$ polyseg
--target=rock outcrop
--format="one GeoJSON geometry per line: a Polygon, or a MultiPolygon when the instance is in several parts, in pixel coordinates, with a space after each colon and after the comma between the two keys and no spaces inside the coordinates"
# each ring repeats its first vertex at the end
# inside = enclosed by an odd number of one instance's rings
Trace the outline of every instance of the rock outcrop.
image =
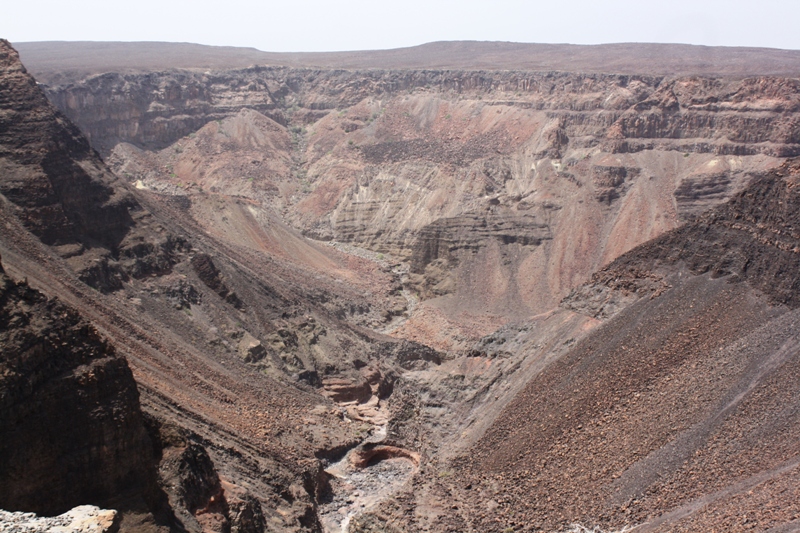
{"type": "Polygon", "coordinates": [[[51,515],[61,513],[77,505],[89,503],[114,507],[158,503],[154,461],[150,439],[144,427],[137,388],[127,363],[77,312],[21,283],[14,282],[0,269],[0,342],[2,346],[0,394],[0,508],[51,515]]]}
{"type": "Polygon", "coordinates": [[[105,291],[118,290],[125,279],[167,273],[187,243],[153,224],[150,216],[108,170],[77,128],[50,106],[40,88],[21,64],[16,52],[7,41],[0,41],[0,108],[3,112],[0,124],[0,193],[14,205],[17,218],[44,243],[55,248],[58,253],[72,263],[82,279],[92,286],[105,291]]]}
{"type": "Polygon", "coordinates": [[[798,160],[790,160],[771,173],[755,178],[749,187],[736,195],[723,205],[708,212],[692,222],[636,248],[593,275],[591,282],[578,288],[564,300],[568,307],[588,299],[594,301],[591,314],[608,316],[618,300],[625,299],[630,303],[645,296],[656,297],[669,288],[664,276],[654,274],[658,266],[682,264],[696,274],[710,274],[713,278],[726,277],[735,281],[745,281],[763,293],[775,304],[787,305],[793,308],[800,306],[800,272],[797,267],[800,214],[800,198],[795,191],[800,173],[798,160]]]}
{"type": "Polygon", "coordinates": [[[159,461],[159,475],[161,484],[169,489],[169,500],[179,522],[185,530],[242,533],[263,533],[267,529],[259,501],[246,489],[221,480],[216,467],[205,448],[199,442],[199,436],[182,429],[172,423],[150,418],[148,423],[155,442],[155,448],[159,461]]]}
{"type": "Polygon", "coordinates": [[[116,511],[101,509],[95,506],[78,506],[61,515],[53,517],[39,517],[32,513],[28,513],[0,511],[0,531],[5,532],[44,533],[114,533],[119,527],[116,511]]]}
{"type": "Polygon", "coordinates": [[[192,258],[191,263],[196,274],[205,285],[228,303],[237,308],[242,308],[242,303],[238,296],[228,288],[221,276],[221,274],[214,264],[212,259],[206,254],[197,254],[192,258]]]}

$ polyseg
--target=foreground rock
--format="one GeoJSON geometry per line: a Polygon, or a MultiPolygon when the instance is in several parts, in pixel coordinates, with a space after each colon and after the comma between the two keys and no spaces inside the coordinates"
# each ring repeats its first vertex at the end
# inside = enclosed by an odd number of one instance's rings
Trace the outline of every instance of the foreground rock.
{"type": "Polygon", "coordinates": [[[76,507],[59,516],[51,517],[39,517],[32,513],[9,512],[0,510],[0,532],[7,533],[115,533],[118,529],[117,512],[113,510],[106,510],[89,505],[76,507]]]}
{"type": "Polygon", "coordinates": [[[21,283],[10,280],[0,268],[0,376],[0,508],[54,514],[86,501],[101,504],[158,505],[152,445],[144,426],[136,385],[126,361],[75,311],[21,283]]]}

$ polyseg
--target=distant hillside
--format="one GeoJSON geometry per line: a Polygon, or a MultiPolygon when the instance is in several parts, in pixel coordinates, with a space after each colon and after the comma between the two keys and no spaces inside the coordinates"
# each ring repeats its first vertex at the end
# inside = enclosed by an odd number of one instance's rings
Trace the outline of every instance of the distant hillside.
{"type": "Polygon", "coordinates": [[[138,42],[54,42],[14,43],[24,63],[36,77],[44,81],[66,73],[77,76],[108,71],[140,70],[159,70],[177,68],[241,68],[254,65],[356,69],[452,69],[561,71],[565,72],[677,75],[712,75],[735,76],[766,75],[794,76],[800,74],[800,51],[761,48],[719,47],[673,44],[650,44],[630,43],[595,45],[541,44],[463,41],[427,43],[419,46],[389,50],[312,53],[278,53],[264,52],[251,48],[221,47],[184,43],[138,42]]]}

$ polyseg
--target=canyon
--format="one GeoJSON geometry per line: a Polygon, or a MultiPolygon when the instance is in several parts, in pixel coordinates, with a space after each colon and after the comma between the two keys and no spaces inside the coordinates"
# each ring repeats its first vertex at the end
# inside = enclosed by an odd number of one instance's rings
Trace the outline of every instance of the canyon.
{"type": "Polygon", "coordinates": [[[415,49],[347,54],[267,54],[249,50],[161,44],[111,43],[101,56],[93,43],[21,43],[16,50],[5,40],[0,43],[0,220],[2,382],[2,509],[55,515],[86,504],[117,510],[120,531],[504,531],[565,531],[578,526],[645,531],[792,531],[800,529],[796,312],[800,290],[797,181],[800,177],[800,62],[791,51],[648,46],[548,47],[507,43],[436,43],[415,49]],[[66,476],[79,476],[79,491],[64,488],[66,476]]]}

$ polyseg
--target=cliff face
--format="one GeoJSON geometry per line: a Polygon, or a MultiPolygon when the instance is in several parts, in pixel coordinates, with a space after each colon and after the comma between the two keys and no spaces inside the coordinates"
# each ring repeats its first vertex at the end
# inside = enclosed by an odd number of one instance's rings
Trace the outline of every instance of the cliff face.
{"type": "Polygon", "coordinates": [[[137,388],[127,362],[74,310],[44,296],[23,283],[14,283],[0,268],[0,342],[2,346],[0,396],[0,508],[52,515],[86,503],[115,507],[132,504],[129,500],[154,499],[156,490],[153,446],[144,427],[137,388]]]}
{"type": "Polygon", "coordinates": [[[265,526],[260,504],[245,489],[223,491],[217,469],[204,448],[195,442],[199,437],[173,426],[166,429],[158,420],[142,415],[136,383],[126,360],[75,310],[9,278],[0,266],[0,374],[0,508],[53,516],[79,505],[91,504],[112,507],[119,512],[109,531],[153,531],[237,531],[241,533],[263,533],[265,526]]]}
{"type": "Polygon", "coordinates": [[[45,244],[55,247],[59,254],[71,262],[84,281],[101,290],[117,290],[128,277],[139,277],[168,271],[185,243],[170,234],[160,235],[150,216],[106,168],[78,129],[50,106],[40,89],[21,64],[15,50],[5,41],[0,41],[0,107],[4,112],[0,122],[0,193],[14,204],[17,218],[45,244]]]}
{"type": "MultiPolygon", "coordinates": [[[[592,101],[591,94],[610,86],[619,86],[625,99],[628,82],[652,90],[662,79],[658,77],[564,74],[541,74],[520,72],[424,71],[356,71],[255,67],[247,69],[201,73],[191,71],[155,72],[144,74],[107,74],[89,77],[78,82],[46,87],[48,97],[76,123],[102,153],[106,154],[120,142],[130,142],[143,148],[158,149],[166,147],[210,121],[229,116],[243,108],[254,109],[285,124],[299,111],[302,123],[312,123],[334,110],[348,109],[369,97],[382,98],[423,89],[433,93],[482,94],[493,100],[513,96],[508,103],[543,110],[570,108],[576,99],[583,101],[575,111],[590,111],[609,107],[607,102],[592,101]]],[[[624,110],[626,102],[616,99],[610,107],[624,110]]],[[[354,123],[350,125],[351,131],[359,125],[354,123]]]]}
{"type": "MultiPolygon", "coordinates": [[[[99,162],[92,149],[76,128],[52,110],[43,94],[21,64],[15,51],[4,41],[0,50],[0,66],[4,74],[0,88],[0,104],[4,110],[2,134],[3,179],[2,193],[22,210],[21,217],[36,235],[49,245],[73,244],[79,234],[99,243],[108,247],[118,244],[132,222],[128,212],[134,200],[108,187],[99,179],[90,175],[93,169],[99,175],[99,162]],[[29,175],[31,166],[36,166],[36,177],[29,175]],[[96,167],[87,171],[82,165],[96,167]]],[[[107,174],[103,178],[113,182],[113,177],[107,174]]]]}
{"type": "MultiPolygon", "coordinates": [[[[652,530],[770,529],[797,520],[797,306],[796,163],[780,166],[797,148],[798,85],[794,79],[761,77],[744,79],[458,71],[350,71],[253,67],[245,70],[107,74],[47,89],[49,96],[79,121],[119,175],[130,221],[120,245],[103,244],[109,266],[124,261],[128,235],[185,235],[186,242],[154,276],[120,275],[114,293],[84,290],[80,257],[92,250],[90,228],[68,226],[85,250],[75,257],[62,243],[33,237],[23,187],[5,189],[16,201],[0,201],[1,246],[15,273],[75,303],[128,359],[140,387],[162,479],[177,517],[188,531],[241,529],[300,531],[340,525],[364,495],[337,479],[329,483],[322,468],[362,439],[366,420],[388,420],[388,447],[375,447],[374,433],[351,466],[391,470],[391,461],[413,459],[413,482],[351,523],[354,530],[504,531],[528,527],[562,531],[575,521],[606,527],[643,524],[652,530]],[[611,262],[586,285],[587,276],[611,262]]],[[[33,137],[8,157],[44,168],[29,150],[33,137]]]]}
{"type": "Polygon", "coordinates": [[[178,71],[135,74],[110,73],[46,88],[48,96],[88,134],[118,175],[144,189],[191,199],[194,219],[210,233],[238,239],[247,234],[230,217],[220,220],[208,200],[233,195],[248,199],[263,228],[275,215],[314,239],[345,242],[413,264],[405,286],[422,297],[426,319],[412,318],[392,334],[429,343],[428,323],[463,330],[446,347],[466,348],[470,341],[505,322],[551,309],[573,288],[617,256],[726,200],[745,186],[752,176],[799,152],[800,84],[791,78],[761,77],[740,79],[561,73],[411,70],[356,71],[255,67],[247,69],[208,72],[178,71]],[[478,322],[464,311],[467,301],[488,311],[478,322]],[[520,224],[538,236],[530,242],[507,228],[520,224]]]}
{"type": "MultiPolygon", "coordinates": [[[[77,310],[131,366],[128,371],[110,356],[97,362],[79,351],[75,381],[67,378],[68,367],[52,369],[63,378],[45,382],[48,403],[75,398],[76,413],[30,399],[26,383],[38,383],[39,365],[14,367],[14,379],[9,431],[24,419],[32,423],[7,438],[9,464],[3,463],[4,475],[21,475],[16,466],[26,460],[42,470],[63,457],[65,465],[52,467],[53,479],[48,490],[45,474],[27,484],[2,484],[10,492],[6,507],[23,500],[35,511],[103,493],[122,497],[139,485],[132,475],[119,480],[105,452],[121,457],[120,468],[140,460],[133,443],[118,448],[115,437],[127,438],[124,428],[142,429],[125,408],[135,409],[137,397],[122,380],[135,376],[151,440],[149,473],[157,469],[165,494],[157,494],[158,524],[154,525],[146,507],[122,514],[123,532],[172,527],[182,531],[275,531],[320,530],[316,508],[326,488],[323,459],[355,445],[363,429],[346,421],[323,387],[335,383],[345,389],[367,384],[362,411],[374,414],[390,392],[399,368],[438,365],[440,355],[426,347],[393,339],[357,326],[367,324],[381,327],[394,318],[400,296],[397,278],[388,265],[342,253],[331,246],[311,242],[250,199],[227,195],[188,196],[143,190],[116,179],[74,127],[52,107],[18,61],[15,52],[3,41],[0,112],[0,185],[0,247],[8,273],[77,310]],[[74,461],[54,436],[59,430],[78,448],[74,461]],[[96,428],[67,427],[70,418],[96,423],[96,428]],[[68,482],[81,483],[68,498],[58,495],[68,482]],[[44,504],[30,504],[33,493],[40,488],[44,504]],[[105,402],[112,404],[111,422],[106,419],[105,402]],[[361,375],[369,367],[371,382],[361,375]],[[96,376],[111,376],[111,385],[96,376]]],[[[78,348],[96,338],[68,320],[63,334],[43,323],[41,332],[48,341],[18,335],[12,324],[2,346],[13,355],[19,341],[20,361],[53,353],[71,356],[71,340],[78,348]]],[[[289,135],[270,120],[251,110],[230,130],[243,144],[290,146],[289,135]],[[264,129],[265,135],[251,136],[250,125],[264,129]]]]}
{"type": "MultiPolygon", "coordinates": [[[[48,97],[80,127],[96,148],[106,155],[120,142],[128,142],[149,150],[164,148],[213,120],[230,116],[244,108],[254,109],[284,124],[297,119],[308,126],[334,110],[341,111],[370,98],[386,101],[395,96],[418,91],[470,99],[480,97],[484,104],[549,112],[549,117],[559,119],[560,132],[550,139],[557,145],[577,136],[613,139],[616,151],[636,151],[665,145],[680,150],[738,155],[766,153],[786,155],[798,154],[798,125],[792,114],[798,111],[798,81],[792,78],[758,77],[735,80],[699,77],[679,78],[627,75],[436,70],[412,71],[358,71],[295,69],[280,67],[255,67],[247,69],[200,73],[191,71],[155,72],[144,74],[103,74],[67,84],[46,86],[48,97]]],[[[403,146],[370,146],[371,158],[396,159],[403,152],[403,146]]],[[[409,145],[414,158],[446,157],[434,144],[409,145]]],[[[463,162],[465,154],[456,152],[450,155],[463,162]]],[[[351,131],[359,128],[358,122],[344,126],[351,131]]],[[[450,150],[459,146],[447,143],[450,150]]]]}

